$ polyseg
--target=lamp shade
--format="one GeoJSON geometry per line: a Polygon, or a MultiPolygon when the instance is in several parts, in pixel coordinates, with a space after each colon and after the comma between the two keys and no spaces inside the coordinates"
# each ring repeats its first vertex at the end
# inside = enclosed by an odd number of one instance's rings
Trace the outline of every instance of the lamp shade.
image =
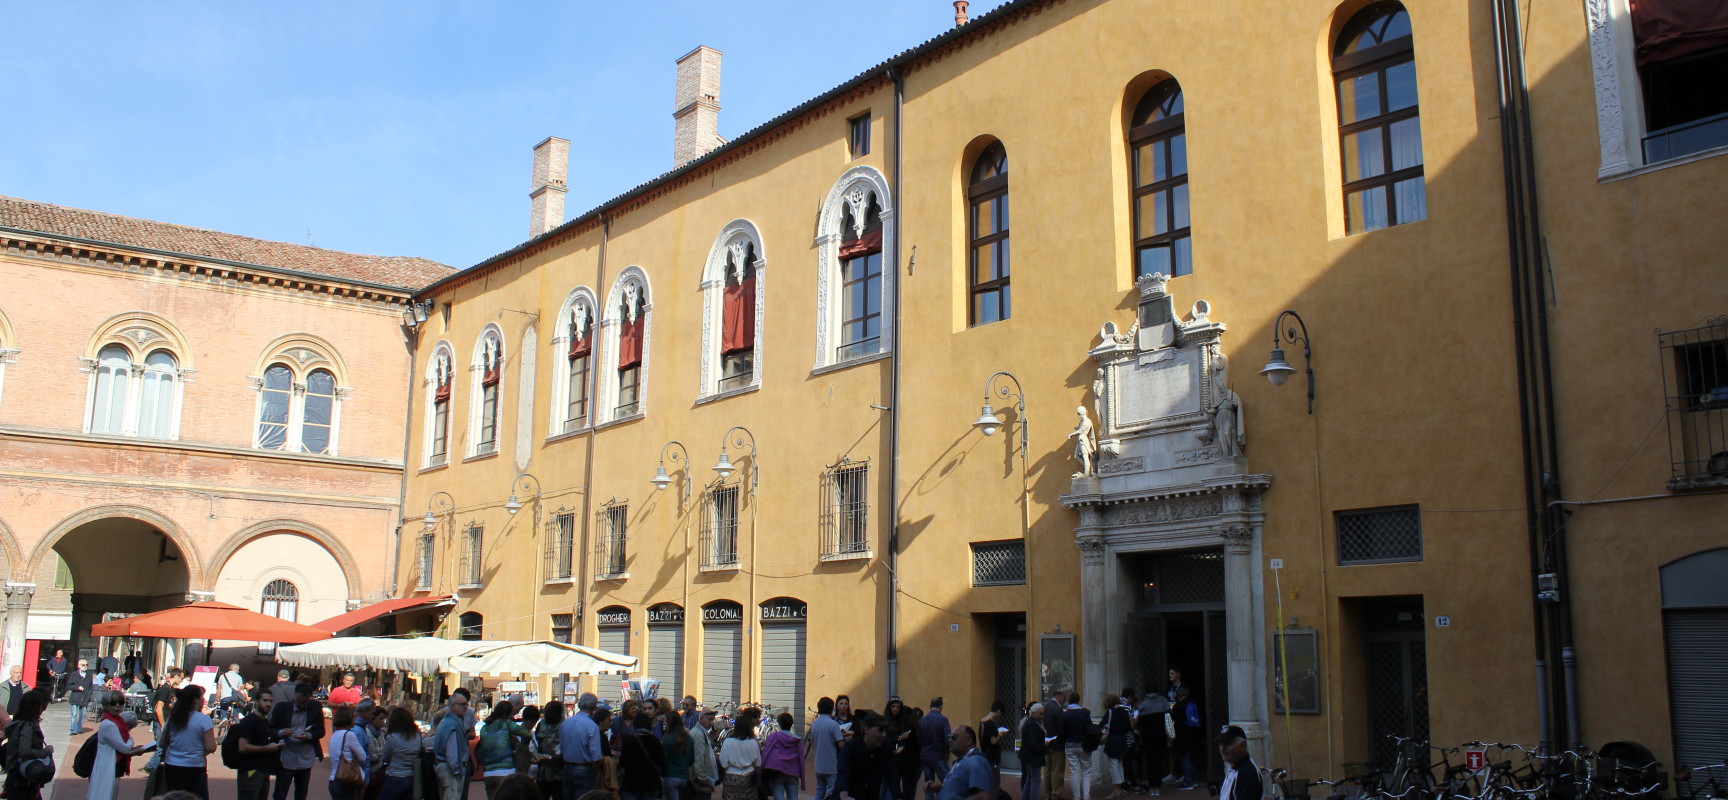
{"type": "Polygon", "coordinates": [[[1281,348],[1273,348],[1268,363],[1260,372],[1275,386],[1282,386],[1289,376],[1295,373],[1296,369],[1287,362],[1284,352],[1281,348]]]}
{"type": "Polygon", "coordinates": [[[504,508],[509,514],[514,515],[523,507],[514,494],[511,494],[508,500],[504,506],[504,508]]]}
{"type": "Polygon", "coordinates": [[[655,476],[651,479],[651,483],[655,486],[656,490],[665,490],[672,480],[669,476],[663,464],[657,467],[655,476]]]}
{"type": "Polygon", "coordinates": [[[712,469],[718,474],[721,479],[725,479],[729,477],[732,472],[735,471],[735,467],[730,460],[727,452],[723,449],[717,462],[712,469]]]}
{"type": "Polygon", "coordinates": [[[991,404],[987,402],[983,405],[980,417],[973,423],[975,427],[979,428],[985,436],[991,436],[1002,426],[1002,421],[995,414],[991,404]]]}
{"type": "Polygon", "coordinates": [[[422,521],[425,526],[429,528],[436,526],[437,522],[437,519],[434,513],[429,509],[422,521]]]}

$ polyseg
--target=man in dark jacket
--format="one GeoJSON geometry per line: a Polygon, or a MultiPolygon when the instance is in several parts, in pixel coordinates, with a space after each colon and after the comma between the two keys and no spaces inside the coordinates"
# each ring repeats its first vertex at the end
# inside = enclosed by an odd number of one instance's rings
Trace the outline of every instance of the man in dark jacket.
{"type": "Polygon", "coordinates": [[[325,734],[325,721],[321,704],[312,699],[312,687],[308,684],[296,684],[294,701],[287,703],[277,703],[271,711],[271,727],[278,739],[287,744],[280,754],[280,769],[273,793],[274,800],[286,800],[290,785],[294,786],[296,800],[306,800],[310,784],[312,766],[323,757],[321,741],[325,734]]]}
{"type": "Polygon", "coordinates": [[[1230,725],[1223,728],[1216,741],[1222,759],[1228,767],[1218,795],[1219,800],[1261,800],[1263,789],[1262,781],[1256,766],[1247,752],[1247,736],[1239,726],[1230,725]]]}
{"type": "Polygon", "coordinates": [[[886,718],[873,714],[863,724],[862,735],[856,736],[844,747],[842,757],[847,766],[846,794],[853,800],[880,800],[885,783],[898,798],[898,781],[890,779],[895,775],[892,757],[892,749],[887,745],[888,726],[886,718]]]}
{"type": "Polygon", "coordinates": [[[1063,788],[1067,781],[1066,761],[1060,745],[1061,718],[1067,706],[1068,692],[1066,688],[1057,688],[1048,699],[1044,701],[1045,714],[1043,722],[1047,737],[1057,737],[1054,742],[1042,776],[1043,797],[1052,800],[1059,800],[1062,796],[1063,788]]]}
{"type": "Polygon", "coordinates": [[[1086,733],[1092,722],[1091,712],[1082,706],[1076,692],[1062,714],[1055,744],[1065,757],[1073,800],[1089,800],[1093,777],[1091,771],[1092,760],[1091,751],[1085,748],[1086,733]]]}
{"type": "MultiPolygon", "coordinates": [[[[943,697],[934,697],[930,703],[930,710],[918,723],[918,738],[920,749],[920,763],[925,783],[934,782],[939,785],[946,779],[949,769],[948,760],[951,725],[942,712],[944,701],[943,697]]],[[[926,789],[926,800],[935,800],[937,791],[926,789]]]]}
{"type": "Polygon", "coordinates": [[[77,735],[83,732],[84,717],[92,686],[92,675],[88,669],[88,660],[80,658],[75,669],[68,675],[65,685],[68,698],[70,702],[71,721],[69,731],[71,735],[77,735]]]}

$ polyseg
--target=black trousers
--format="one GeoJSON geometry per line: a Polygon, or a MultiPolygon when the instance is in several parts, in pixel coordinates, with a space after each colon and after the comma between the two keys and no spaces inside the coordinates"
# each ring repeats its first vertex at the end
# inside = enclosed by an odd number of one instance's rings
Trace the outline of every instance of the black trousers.
{"type": "Polygon", "coordinates": [[[304,768],[295,770],[283,769],[278,772],[273,794],[273,800],[286,800],[290,784],[294,786],[295,800],[304,800],[308,797],[311,768],[304,768]]]}

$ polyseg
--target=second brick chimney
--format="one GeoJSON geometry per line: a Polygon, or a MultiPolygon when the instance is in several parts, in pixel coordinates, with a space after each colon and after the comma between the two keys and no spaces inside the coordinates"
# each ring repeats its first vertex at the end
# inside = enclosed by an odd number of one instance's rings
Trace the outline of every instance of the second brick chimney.
{"type": "Polygon", "coordinates": [[[957,27],[967,24],[969,20],[968,9],[969,4],[968,0],[957,0],[953,3],[955,10],[955,15],[954,19],[956,28],[957,27]]]}
{"type": "Polygon", "coordinates": [[[674,169],[700,157],[723,143],[718,133],[721,52],[705,46],[700,46],[677,60],[675,102],[674,169]]]}
{"type": "Polygon", "coordinates": [[[534,238],[564,223],[564,208],[568,167],[569,140],[556,137],[549,137],[533,147],[533,168],[531,184],[531,214],[529,238],[534,238]]]}

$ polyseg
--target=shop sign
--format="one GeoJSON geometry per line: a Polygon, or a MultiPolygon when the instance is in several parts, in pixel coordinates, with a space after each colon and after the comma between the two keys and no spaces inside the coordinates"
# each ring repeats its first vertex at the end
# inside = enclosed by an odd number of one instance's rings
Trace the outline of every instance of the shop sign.
{"type": "Polygon", "coordinates": [[[738,603],[725,601],[702,607],[703,622],[742,622],[742,607],[738,603]]]}
{"type": "Polygon", "coordinates": [[[760,605],[760,618],[763,622],[786,621],[799,621],[807,619],[807,603],[793,598],[786,598],[782,597],[766,601],[760,605]]]}
{"type": "Polygon", "coordinates": [[[681,607],[674,604],[660,604],[650,607],[647,612],[649,624],[664,624],[683,623],[685,616],[685,610],[681,607]]]}
{"type": "Polygon", "coordinates": [[[630,623],[630,610],[620,607],[613,607],[596,612],[597,627],[628,627],[630,623]]]}

